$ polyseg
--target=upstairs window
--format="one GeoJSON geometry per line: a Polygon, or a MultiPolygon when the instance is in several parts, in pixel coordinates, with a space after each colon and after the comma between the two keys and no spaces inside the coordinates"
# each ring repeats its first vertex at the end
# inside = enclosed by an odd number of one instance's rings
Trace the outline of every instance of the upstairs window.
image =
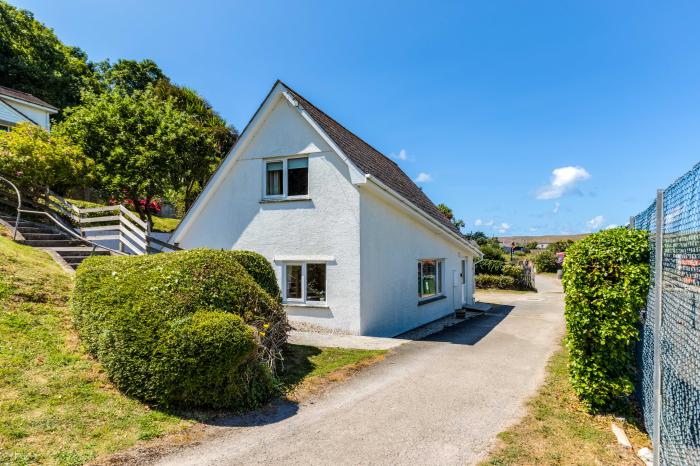
{"type": "Polygon", "coordinates": [[[418,261],[418,297],[422,299],[440,295],[443,293],[443,259],[424,259],[418,261]]]}
{"type": "Polygon", "coordinates": [[[291,158],[265,162],[265,197],[274,198],[282,198],[302,196],[308,195],[308,157],[303,157],[299,158],[291,158]]]}

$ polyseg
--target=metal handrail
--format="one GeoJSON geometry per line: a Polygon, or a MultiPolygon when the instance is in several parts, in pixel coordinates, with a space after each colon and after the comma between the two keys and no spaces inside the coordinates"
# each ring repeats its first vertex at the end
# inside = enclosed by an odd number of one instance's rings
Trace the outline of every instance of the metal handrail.
{"type": "Polygon", "coordinates": [[[18,229],[20,219],[21,205],[21,195],[19,189],[10,181],[4,177],[0,176],[0,180],[4,181],[10,185],[16,192],[18,205],[17,208],[17,214],[15,222],[15,225],[13,233],[13,238],[12,236],[13,241],[16,240],[16,236],[18,229]]]}
{"type": "Polygon", "coordinates": [[[43,211],[26,210],[21,208],[22,204],[21,194],[16,185],[4,177],[0,176],[0,179],[10,185],[15,191],[17,195],[17,200],[18,204],[17,209],[17,213],[13,235],[13,240],[15,240],[19,225],[21,213],[44,215],[66,232],[83,242],[87,243],[93,246],[93,253],[97,247],[98,248],[104,250],[108,250],[118,255],[127,255],[127,254],[93,242],[79,235],[65,226],[50,214],[43,211]]]}

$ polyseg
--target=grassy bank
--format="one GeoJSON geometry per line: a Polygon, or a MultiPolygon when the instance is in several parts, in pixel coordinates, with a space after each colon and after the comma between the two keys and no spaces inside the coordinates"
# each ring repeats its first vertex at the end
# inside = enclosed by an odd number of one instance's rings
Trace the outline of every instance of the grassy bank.
{"type": "MultiPolygon", "coordinates": [[[[121,395],[111,384],[98,363],[84,353],[71,326],[68,302],[73,280],[43,251],[16,244],[9,239],[6,231],[0,227],[0,464],[81,464],[94,458],[130,447],[138,442],[182,430],[196,423],[193,418],[155,410],[137,401],[121,395]]],[[[302,388],[322,384],[380,357],[382,352],[328,349],[289,345],[287,365],[283,375],[286,393],[302,388]]]]}
{"type": "Polygon", "coordinates": [[[574,393],[569,381],[567,369],[568,353],[563,346],[551,359],[548,365],[546,379],[538,394],[527,403],[528,412],[522,421],[499,435],[499,443],[488,459],[481,465],[590,465],[594,464],[615,465],[637,465],[642,464],[634,454],[639,448],[650,445],[648,436],[638,428],[634,419],[629,422],[614,421],[624,428],[634,448],[630,450],[619,446],[610,428],[614,416],[593,416],[586,413],[574,393]]]}

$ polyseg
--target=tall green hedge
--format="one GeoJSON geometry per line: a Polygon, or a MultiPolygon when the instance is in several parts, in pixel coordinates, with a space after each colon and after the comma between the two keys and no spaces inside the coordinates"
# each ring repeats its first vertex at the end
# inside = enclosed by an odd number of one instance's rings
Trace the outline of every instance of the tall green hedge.
{"type": "Polygon", "coordinates": [[[252,253],[200,249],[164,254],[122,257],[97,256],[86,259],[77,271],[72,303],[75,324],[89,351],[96,356],[118,388],[128,395],[160,405],[227,407],[235,409],[253,407],[271,396],[276,388],[273,375],[274,361],[286,339],[287,320],[276,291],[268,281],[275,274],[266,259],[252,253]]]}
{"type": "Polygon", "coordinates": [[[615,410],[633,391],[634,363],[634,345],[639,337],[638,326],[640,311],[645,303],[650,281],[648,237],[646,232],[618,228],[600,232],[589,236],[568,248],[564,266],[563,282],[565,293],[567,333],[566,341],[570,352],[569,370],[574,390],[591,411],[615,410]]]}

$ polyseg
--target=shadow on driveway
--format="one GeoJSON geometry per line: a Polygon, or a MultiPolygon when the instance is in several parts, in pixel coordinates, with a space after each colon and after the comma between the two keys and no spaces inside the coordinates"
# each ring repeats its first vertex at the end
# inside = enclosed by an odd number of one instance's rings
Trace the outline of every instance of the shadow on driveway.
{"type": "Polygon", "coordinates": [[[465,345],[474,345],[491,332],[514,308],[514,306],[498,304],[492,304],[492,309],[480,315],[468,319],[461,323],[452,326],[432,335],[426,337],[420,341],[442,342],[465,345]]]}

